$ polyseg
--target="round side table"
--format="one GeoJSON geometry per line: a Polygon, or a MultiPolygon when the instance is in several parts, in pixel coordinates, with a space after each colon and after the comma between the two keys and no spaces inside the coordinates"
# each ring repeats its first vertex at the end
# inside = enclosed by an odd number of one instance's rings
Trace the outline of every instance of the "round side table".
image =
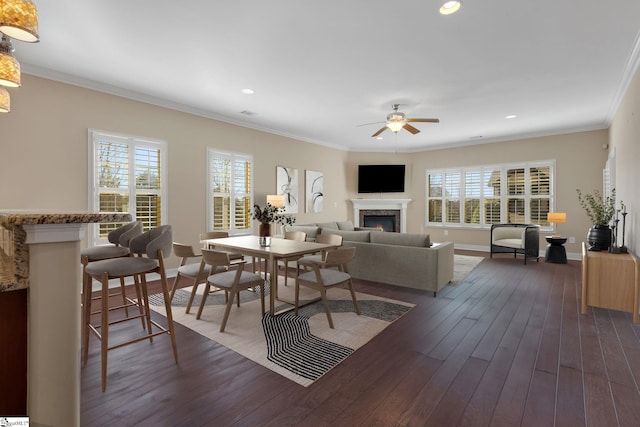
{"type": "Polygon", "coordinates": [[[545,255],[545,262],[553,263],[566,264],[567,262],[566,250],[563,244],[567,242],[567,238],[563,237],[555,236],[546,236],[545,238],[548,243],[545,255]]]}

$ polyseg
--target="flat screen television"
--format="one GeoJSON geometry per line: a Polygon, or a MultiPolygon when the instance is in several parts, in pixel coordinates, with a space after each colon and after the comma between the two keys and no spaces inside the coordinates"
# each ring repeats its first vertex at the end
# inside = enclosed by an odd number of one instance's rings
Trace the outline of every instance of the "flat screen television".
{"type": "Polygon", "coordinates": [[[405,165],[359,165],[358,170],[358,193],[381,193],[404,192],[405,184],[405,165]]]}

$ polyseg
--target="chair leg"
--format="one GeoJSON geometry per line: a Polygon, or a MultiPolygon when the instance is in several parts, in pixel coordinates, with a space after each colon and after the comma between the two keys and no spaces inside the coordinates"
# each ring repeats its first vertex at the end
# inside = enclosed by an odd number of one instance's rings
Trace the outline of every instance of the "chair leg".
{"type": "Polygon", "coordinates": [[[320,290],[320,291],[323,303],[328,320],[330,328],[334,330],[334,325],[332,319],[329,307],[326,293],[326,289],[325,289],[320,290]]]}
{"type": "Polygon", "coordinates": [[[170,300],[172,301],[174,297],[176,291],[180,276],[180,273],[178,272],[175,277],[173,282],[170,294],[170,300]]]}
{"type": "Polygon", "coordinates": [[[107,365],[108,361],[107,357],[109,340],[108,339],[109,331],[108,316],[109,296],[108,285],[109,279],[107,273],[103,273],[101,277],[102,288],[101,291],[101,328],[100,332],[101,350],[101,375],[102,391],[106,391],[107,377],[107,365]]]}
{"type": "Polygon", "coordinates": [[[148,292],[146,278],[146,274],[140,274],[141,283],[141,287],[144,309],[144,313],[147,323],[147,330],[149,337],[150,342],[153,342],[151,316],[149,306],[148,296],[148,292]]]}
{"type": "Polygon", "coordinates": [[[204,293],[203,293],[201,301],[196,317],[197,320],[199,320],[201,316],[207,297],[210,291],[210,285],[208,281],[207,281],[205,285],[204,293]]]}
{"type": "Polygon", "coordinates": [[[358,315],[360,315],[359,307],[356,299],[355,292],[353,288],[352,282],[353,281],[349,280],[348,285],[351,295],[355,310],[358,315]]]}
{"type": "Polygon", "coordinates": [[[197,289],[199,285],[200,284],[194,283],[191,293],[185,312],[187,314],[189,314],[193,301],[197,292],[197,289]]]}
{"type": "Polygon", "coordinates": [[[82,313],[83,317],[82,328],[82,336],[83,358],[83,364],[86,365],[88,358],[89,330],[89,325],[91,318],[91,308],[92,296],[91,285],[93,280],[83,269],[83,308],[82,313]]]}
{"type": "MultiPolygon", "coordinates": [[[[224,314],[220,328],[220,332],[224,332],[231,308],[233,304],[233,300],[237,293],[238,292],[230,291],[231,297],[226,305],[226,306],[224,314]]],[[[239,299],[239,294],[238,297],[239,299]]]]}
{"type": "Polygon", "coordinates": [[[171,304],[171,297],[169,292],[167,279],[164,273],[164,267],[161,270],[161,280],[163,291],[163,297],[165,305],[166,314],[168,325],[169,334],[171,339],[172,348],[174,356],[175,363],[178,363],[178,356],[176,340],[175,336],[174,327],[171,304]]]}
{"type": "Polygon", "coordinates": [[[128,303],[127,298],[125,287],[125,283],[124,278],[120,278],[120,284],[122,301],[126,317],[129,317],[128,303]]]}
{"type": "Polygon", "coordinates": [[[142,302],[142,295],[140,282],[138,276],[134,276],[134,285],[136,293],[137,303],[139,311],[140,319],[142,324],[142,328],[146,330],[146,327],[144,315],[144,308],[142,302]]]}
{"type": "Polygon", "coordinates": [[[239,308],[240,306],[240,291],[238,290],[236,294],[237,307],[239,308]]]}

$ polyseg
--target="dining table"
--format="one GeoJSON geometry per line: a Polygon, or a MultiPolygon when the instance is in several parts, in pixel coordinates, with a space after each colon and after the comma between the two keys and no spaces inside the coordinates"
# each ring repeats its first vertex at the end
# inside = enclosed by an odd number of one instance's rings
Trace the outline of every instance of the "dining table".
{"type": "Polygon", "coordinates": [[[242,235],[223,238],[209,239],[203,240],[204,247],[209,249],[240,253],[252,257],[267,260],[270,268],[270,274],[269,311],[273,316],[291,310],[293,307],[275,312],[275,303],[276,299],[289,304],[294,304],[294,302],[279,298],[277,290],[278,282],[278,261],[287,258],[315,253],[337,248],[337,245],[328,244],[305,241],[300,241],[274,237],[271,240],[270,245],[266,246],[260,245],[260,236],[250,235],[242,235]]]}

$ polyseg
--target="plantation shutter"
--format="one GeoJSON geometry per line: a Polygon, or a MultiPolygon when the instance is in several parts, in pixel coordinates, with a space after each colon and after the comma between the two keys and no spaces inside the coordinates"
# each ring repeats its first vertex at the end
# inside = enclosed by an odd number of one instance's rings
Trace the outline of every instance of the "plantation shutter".
{"type": "Polygon", "coordinates": [[[208,207],[209,212],[210,230],[217,231],[241,232],[251,229],[252,175],[252,160],[250,156],[217,152],[209,150],[209,173],[210,203],[208,207]]]}

